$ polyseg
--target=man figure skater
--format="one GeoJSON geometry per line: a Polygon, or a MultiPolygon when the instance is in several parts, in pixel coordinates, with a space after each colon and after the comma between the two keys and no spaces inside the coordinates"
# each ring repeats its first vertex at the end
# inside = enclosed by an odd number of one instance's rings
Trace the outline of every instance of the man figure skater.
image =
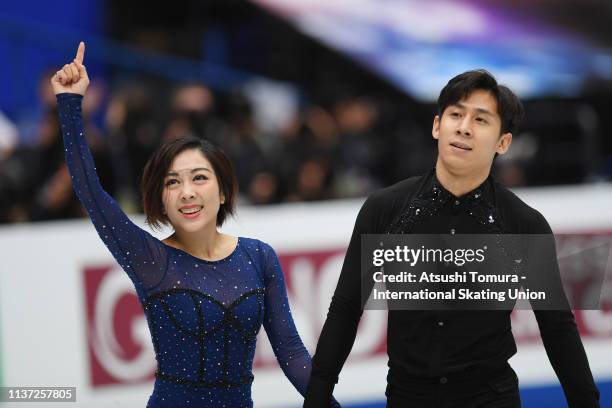
{"type": "MultiPolygon", "coordinates": [[[[487,71],[467,71],[451,79],[442,90],[438,99],[438,114],[434,117],[432,133],[438,144],[438,156],[435,168],[424,176],[410,178],[374,193],[366,200],[358,215],[339,279],[317,347],[304,407],[311,408],[328,406],[339,373],[352,347],[363,308],[361,297],[360,252],[362,234],[552,234],[551,228],[542,215],[492,179],[490,173],[494,156],[506,153],[523,114],[523,105],[511,90],[499,84],[487,71]]],[[[460,408],[483,407],[520,407],[518,380],[507,360],[516,353],[516,345],[511,331],[510,310],[466,311],[425,311],[389,310],[387,339],[389,360],[387,407],[437,407],[460,408]]],[[[571,310],[534,310],[548,357],[559,379],[570,407],[599,407],[599,396],[571,310]]]]}

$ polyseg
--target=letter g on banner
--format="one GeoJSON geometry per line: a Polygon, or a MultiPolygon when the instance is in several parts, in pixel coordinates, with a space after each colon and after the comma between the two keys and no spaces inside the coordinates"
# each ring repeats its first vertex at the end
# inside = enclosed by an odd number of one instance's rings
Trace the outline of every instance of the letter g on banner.
{"type": "Polygon", "coordinates": [[[90,374],[90,382],[95,387],[114,384],[128,384],[149,381],[153,376],[156,366],[153,347],[146,321],[133,286],[129,279],[117,264],[112,264],[105,267],[86,267],[83,272],[85,285],[87,316],[87,333],[90,374]]]}

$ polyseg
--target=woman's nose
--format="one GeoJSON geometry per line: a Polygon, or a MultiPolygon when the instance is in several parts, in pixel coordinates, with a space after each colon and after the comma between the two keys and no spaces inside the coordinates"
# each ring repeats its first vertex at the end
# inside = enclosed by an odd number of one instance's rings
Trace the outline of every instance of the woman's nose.
{"type": "Polygon", "coordinates": [[[194,197],[195,194],[194,194],[193,190],[189,184],[184,184],[182,191],[181,198],[184,200],[186,200],[194,197]]]}

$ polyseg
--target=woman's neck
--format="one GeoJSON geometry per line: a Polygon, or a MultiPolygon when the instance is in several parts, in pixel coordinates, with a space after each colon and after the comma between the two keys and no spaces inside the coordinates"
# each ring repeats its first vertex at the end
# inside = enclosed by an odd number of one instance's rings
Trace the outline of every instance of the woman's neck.
{"type": "Polygon", "coordinates": [[[235,241],[234,237],[223,234],[214,229],[207,231],[200,231],[192,233],[181,231],[177,231],[165,240],[167,244],[182,250],[194,256],[202,259],[211,260],[220,259],[228,255],[228,249],[235,241]]]}

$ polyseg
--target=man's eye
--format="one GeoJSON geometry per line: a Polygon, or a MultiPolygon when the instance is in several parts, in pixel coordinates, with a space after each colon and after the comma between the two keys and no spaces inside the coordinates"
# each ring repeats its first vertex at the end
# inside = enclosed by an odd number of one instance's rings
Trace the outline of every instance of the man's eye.
{"type": "Polygon", "coordinates": [[[481,123],[487,124],[488,122],[487,123],[486,119],[480,117],[479,116],[476,120],[481,123]]]}
{"type": "Polygon", "coordinates": [[[451,112],[450,115],[451,117],[455,117],[455,118],[460,116],[461,115],[457,112],[451,112]]]}

